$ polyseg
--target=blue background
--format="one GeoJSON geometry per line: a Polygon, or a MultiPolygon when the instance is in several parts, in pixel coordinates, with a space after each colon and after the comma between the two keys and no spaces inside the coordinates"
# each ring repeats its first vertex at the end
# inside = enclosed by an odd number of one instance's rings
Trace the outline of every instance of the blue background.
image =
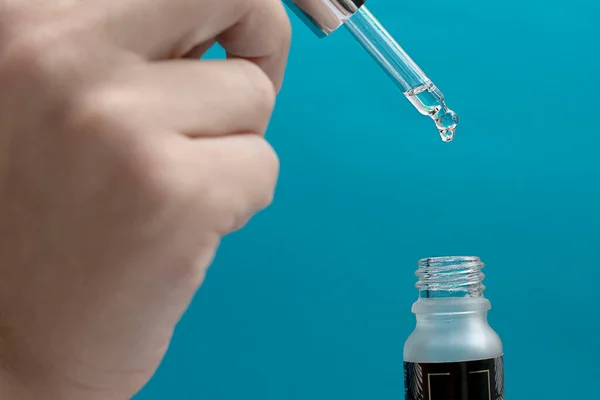
{"type": "Polygon", "coordinates": [[[240,232],[226,238],[202,288],[179,326],[172,347],[158,373],[137,398],[143,400],[162,399],[259,400],[403,399],[402,346],[415,324],[410,308],[416,296],[414,272],[418,258],[439,255],[478,255],[486,264],[486,293],[493,306],[489,320],[505,342],[507,399],[591,399],[597,397],[600,348],[599,290],[600,202],[600,116],[597,108],[600,103],[600,4],[595,0],[411,1],[369,0],[370,9],[445,93],[449,106],[458,112],[462,120],[454,143],[442,144],[431,120],[420,115],[344,30],[320,41],[293,16],[294,36],[287,77],[267,136],[281,157],[280,183],[274,204],[240,232]]]}

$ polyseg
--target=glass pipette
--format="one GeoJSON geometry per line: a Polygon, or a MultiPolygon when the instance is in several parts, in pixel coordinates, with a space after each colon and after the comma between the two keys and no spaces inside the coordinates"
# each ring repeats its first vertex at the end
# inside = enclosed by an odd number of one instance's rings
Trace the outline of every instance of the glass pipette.
{"type": "Polygon", "coordinates": [[[458,115],[446,106],[443,94],[386,30],[366,7],[363,0],[286,0],[287,4],[299,15],[318,36],[323,37],[329,35],[343,24],[353,36],[395,83],[420,113],[433,119],[444,142],[449,142],[453,139],[458,122],[458,115]]]}
{"type": "Polygon", "coordinates": [[[376,60],[379,65],[398,86],[404,94],[420,113],[431,117],[435,122],[443,141],[448,142],[452,140],[458,123],[458,116],[446,106],[443,94],[441,92],[371,13],[365,6],[363,6],[344,24],[348,30],[371,56],[376,60]]]}

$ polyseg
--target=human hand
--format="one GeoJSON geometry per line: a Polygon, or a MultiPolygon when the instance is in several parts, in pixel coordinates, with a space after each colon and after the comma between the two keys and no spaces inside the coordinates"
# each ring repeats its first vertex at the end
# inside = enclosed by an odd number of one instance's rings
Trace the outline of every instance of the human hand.
{"type": "Polygon", "coordinates": [[[270,204],[278,173],[278,159],[263,137],[284,72],[290,37],[289,21],[279,0],[64,0],[58,1],[1,0],[0,25],[0,399],[123,400],[132,397],[153,375],[167,348],[175,326],[201,282],[222,236],[242,226],[254,213],[270,204]],[[227,50],[230,61],[192,61],[217,41],[227,50]]]}

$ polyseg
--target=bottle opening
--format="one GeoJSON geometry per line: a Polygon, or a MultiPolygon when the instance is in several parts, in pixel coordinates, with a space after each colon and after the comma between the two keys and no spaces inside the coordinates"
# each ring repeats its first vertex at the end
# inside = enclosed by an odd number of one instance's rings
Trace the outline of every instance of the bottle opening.
{"type": "Polygon", "coordinates": [[[485,287],[482,282],[485,276],[481,271],[484,266],[479,257],[471,256],[451,256],[447,257],[437,257],[421,259],[418,264],[418,269],[415,274],[419,279],[416,286],[419,291],[419,298],[483,297],[485,287]]]}

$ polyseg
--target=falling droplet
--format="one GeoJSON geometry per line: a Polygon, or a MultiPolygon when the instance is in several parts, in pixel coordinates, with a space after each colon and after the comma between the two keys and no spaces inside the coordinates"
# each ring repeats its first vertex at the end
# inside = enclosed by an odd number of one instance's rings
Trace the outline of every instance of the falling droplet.
{"type": "Polygon", "coordinates": [[[455,130],[453,129],[440,129],[439,131],[442,141],[447,143],[452,141],[454,137],[455,133],[455,130]]]}

